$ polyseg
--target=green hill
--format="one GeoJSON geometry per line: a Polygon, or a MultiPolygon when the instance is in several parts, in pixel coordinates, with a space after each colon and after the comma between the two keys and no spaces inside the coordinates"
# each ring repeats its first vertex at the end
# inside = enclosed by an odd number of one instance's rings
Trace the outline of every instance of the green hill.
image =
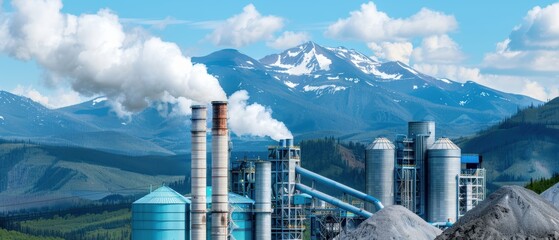
{"type": "Polygon", "coordinates": [[[559,172],[559,97],[542,106],[529,108],[519,111],[516,115],[504,120],[499,124],[481,132],[473,137],[456,140],[464,152],[476,152],[482,154],[484,166],[487,170],[488,189],[493,190],[502,185],[507,184],[525,185],[530,179],[551,178],[554,172],[559,172]]]}
{"type": "Polygon", "coordinates": [[[0,145],[0,211],[10,211],[25,208],[34,208],[53,205],[53,203],[67,205],[77,204],[82,200],[88,200],[99,199],[112,194],[129,195],[145,192],[149,190],[150,185],[158,186],[165,182],[168,183],[184,179],[190,168],[190,157],[186,155],[164,156],[146,156],[136,157],[103,152],[96,150],[72,147],[47,146],[28,143],[2,141],[0,145]]]}

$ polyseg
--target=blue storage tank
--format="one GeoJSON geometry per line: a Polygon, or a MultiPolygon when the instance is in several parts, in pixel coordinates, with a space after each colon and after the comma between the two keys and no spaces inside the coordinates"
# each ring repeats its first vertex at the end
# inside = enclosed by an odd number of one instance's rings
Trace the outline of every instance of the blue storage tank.
{"type": "Polygon", "coordinates": [[[172,240],[188,240],[190,237],[190,232],[188,226],[190,226],[190,215],[189,211],[190,207],[190,201],[169,187],[163,186],[136,201],[132,205],[132,240],[155,240],[159,239],[172,240]]]}
{"type": "MultiPolygon", "coordinates": [[[[255,201],[249,198],[234,193],[228,192],[228,199],[231,212],[231,218],[232,222],[230,225],[230,239],[243,240],[254,240],[254,219],[253,208],[255,201]]],[[[210,234],[211,226],[211,197],[207,198],[207,207],[208,211],[207,220],[207,234],[210,234]]],[[[209,197],[211,195],[212,189],[211,187],[207,187],[206,191],[209,197]]]]}

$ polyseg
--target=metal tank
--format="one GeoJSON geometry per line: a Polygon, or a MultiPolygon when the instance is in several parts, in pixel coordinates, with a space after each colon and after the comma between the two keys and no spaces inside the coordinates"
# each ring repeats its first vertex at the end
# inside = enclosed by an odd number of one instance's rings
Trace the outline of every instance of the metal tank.
{"type": "MultiPolygon", "coordinates": [[[[385,138],[377,138],[366,148],[366,194],[376,197],[386,207],[394,204],[394,175],[395,147],[392,142],[385,138]]],[[[373,205],[368,202],[365,206],[367,211],[372,212],[380,210],[381,209],[375,209],[373,205]]]]}
{"type": "Polygon", "coordinates": [[[448,221],[453,222],[457,220],[458,213],[458,203],[457,196],[458,178],[461,168],[461,149],[447,138],[440,138],[428,149],[428,191],[427,214],[427,221],[432,222],[444,222],[448,221]]]}
{"type": "Polygon", "coordinates": [[[429,135],[426,139],[426,144],[427,146],[431,146],[435,141],[435,122],[433,121],[415,121],[413,122],[408,122],[408,137],[414,139],[419,135],[429,135]]]}
{"type": "Polygon", "coordinates": [[[160,239],[181,240],[190,239],[189,224],[189,213],[190,201],[169,187],[163,186],[136,201],[132,205],[132,240],[147,240],[160,239]]]}
{"type": "Polygon", "coordinates": [[[212,128],[212,204],[211,208],[212,216],[211,240],[226,240],[228,236],[229,208],[228,203],[228,140],[227,117],[227,102],[223,101],[213,101],[212,104],[213,111],[212,128]]]}
{"type": "Polygon", "coordinates": [[[255,206],[256,228],[255,239],[262,240],[271,240],[271,215],[272,211],[271,204],[271,190],[272,186],[271,181],[271,162],[261,161],[256,163],[255,182],[255,206]]]}
{"type": "Polygon", "coordinates": [[[411,138],[413,141],[414,155],[415,161],[419,182],[416,187],[419,192],[419,215],[425,218],[427,213],[427,171],[428,173],[426,160],[428,147],[434,144],[435,140],[435,122],[431,121],[418,121],[414,122],[408,122],[408,138],[411,138]]]}
{"type": "Polygon", "coordinates": [[[192,219],[191,224],[191,233],[192,239],[206,239],[206,170],[207,166],[206,159],[206,132],[207,126],[206,122],[207,110],[205,106],[201,105],[193,105],[191,121],[192,121],[191,132],[192,152],[191,150],[191,188],[192,194],[191,215],[192,219]]]}

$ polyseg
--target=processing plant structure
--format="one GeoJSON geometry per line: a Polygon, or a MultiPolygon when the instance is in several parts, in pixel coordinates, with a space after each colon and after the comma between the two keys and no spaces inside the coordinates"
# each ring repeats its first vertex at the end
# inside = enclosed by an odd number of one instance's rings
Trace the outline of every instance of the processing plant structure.
{"type": "Polygon", "coordinates": [[[132,240],[153,239],[256,239],[260,240],[281,239],[303,239],[306,230],[311,239],[333,239],[342,231],[352,228],[386,206],[396,204],[403,205],[433,224],[442,227],[449,225],[485,198],[485,171],[481,167],[481,157],[474,154],[462,154],[460,149],[447,138],[435,139],[435,122],[410,122],[408,135],[398,135],[394,144],[386,138],[378,138],[366,148],[366,188],[363,192],[301,167],[301,149],[295,145],[293,139],[283,139],[276,145],[268,147],[266,158],[230,160],[227,121],[227,102],[212,102],[211,186],[207,186],[206,141],[206,122],[207,110],[205,106],[198,105],[192,106],[192,118],[191,193],[185,197],[166,187],[162,187],[141,198],[132,204],[132,240]],[[317,190],[317,185],[341,194],[334,196],[317,190]]]}

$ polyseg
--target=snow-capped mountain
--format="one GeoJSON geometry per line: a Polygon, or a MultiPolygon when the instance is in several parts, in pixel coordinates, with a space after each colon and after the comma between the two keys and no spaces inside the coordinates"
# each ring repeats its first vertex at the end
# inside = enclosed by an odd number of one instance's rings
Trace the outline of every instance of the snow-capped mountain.
{"type": "MultiPolygon", "coordinates": [[[[273,117],[285,123],[298,139],[333,135],[345,139],[368,141],[379,135],[391,137],[405,131],[406,121],[419,120],[433,120],[437,122],[437,135],[454,137],[472,134],[515,113],[518,108],[541,102],[525,96],[506,93],[471,82],[461,83],[446,79],[441,79],[426,75],[401,62],[380,62],[354,50],[339,47],[331,48],[309,42],[258,60],[232,49],[221,50],[202,57],[191,58],[193,62],[205,64],[209,73],[215,76],[228,95],[242,89],[248,91],[250,97],[249,102],[257,102],[273,110],[273,117]]],[[[4,92],[0,92],[0,137],[5,138],[11,137],[41,139],[72,145],[82,145],[94,148],[120,151],[131,149],[138,154],[151,153],[163,154],[188,152],[189,148],[188,117],[167,117],[155,106],[146,109],[127,120],[119,119],[104,98],[99,98],[73,106],[52,110],[26,99],[4,92]]],[[[236,150],[262,150],[260,143],[254,143],[253,139],[233,138],[237,139],[236,150]]]]}
{"type": "Polygon", "coordinates": [[[193,58],[193,61],[205,64],[211,74],[217,76],[228,95],[240,89],[245,89],[251,94],[251,100],[270,106],[277,118],[285,122],[295,133],[313,136],[324,134],[344,135],[349,138],[364,140],[372,135],[383,134],[394,131],[403,131],[406,121],[427,119],[439,122],[440,132],[448,136],[459,136],[469,134],[509,116],[520,107],[541,102],[529,97],[501,92],[472,82],[460,83],[447,79],[441,79],[426,75],[401,62],[380,62],[354,50],[338,47],[323,47],[311,41],[280,53],[269,55],[258,61],[263,65],[257,68],[240,68],[240,66],[222,66],[222,62],[232,62],[227,59],[244,59],[242,62],[255,60],[237,51],[218,51],[204,57],[193,58]],[[389,129],[396,126],[402,126],[395,129],[389,129]]]}

